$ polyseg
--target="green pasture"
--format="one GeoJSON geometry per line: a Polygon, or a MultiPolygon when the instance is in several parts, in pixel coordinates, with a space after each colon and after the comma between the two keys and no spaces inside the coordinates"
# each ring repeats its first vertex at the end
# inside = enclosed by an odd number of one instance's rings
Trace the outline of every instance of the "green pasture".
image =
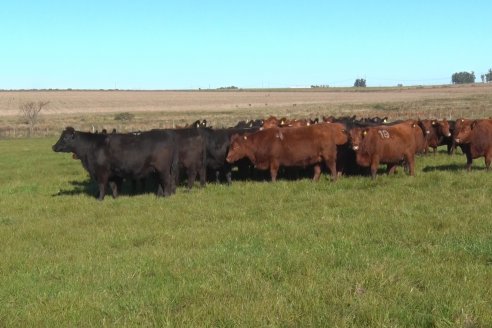
{"type": "Polygon", "coordinates": [[[442,149],[436,156],[417,157],[416,177],[407,177],[401,168],[396,176],[380,176],[374,181],[366,177],[344,177],[332,184],[326,175],[320,181],[236,182],[230,187],[212,184],[188,192],[181,188],[171,198],[158,198],[152,194],[127,195],[98,202],[91,193],[95,191],[80,163],[68,154],[53,153],[50,148],[56,139],[0,140],[0,327],[84,327],[88,326],[231,327],[492,327],[492,173],[484,170],[483,159],[476,160],[472,172],[464,172],[465,157],[461,155],[448,156],[442,149]]]}

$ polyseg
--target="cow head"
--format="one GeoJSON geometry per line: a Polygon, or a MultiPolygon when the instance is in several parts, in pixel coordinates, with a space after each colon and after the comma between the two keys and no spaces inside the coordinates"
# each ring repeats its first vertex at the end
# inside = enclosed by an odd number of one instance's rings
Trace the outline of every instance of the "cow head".
{"type": "Polygon", "coordinates": [[[442,120],[437,122],[440,134],[446,137],[451,137],[450,127],[449,122],[445,119],[442,120]]]}
{"type": "Polygon", "coordinates": [[[476,123],[476,121],[468,120],[461,119],[456,122],[456,125],[454,138],[456,143],[461,144],[468,143],[472,130],[476,123]]]}
{"type": "Polygon", "coordinates": [[[249,135],[241,135],[235,134],[231,137],[231,141],[228,153],[226,159],[227,163],[232,163],[237,161],[247,156],[248,145],[250,141],[248,138],[249,135]]]}
{"type": "Polygon", "coordinates": [[[75,147],[75,142],[76,132],[73,127],[67,127],[62,133],[59,139],[56,143],[56,144],[52,146],[53,151],[58,152],[73,152],[75,147]]]}
{"type": "Polygon", "coordinates": [[[262,127],[265,129],[270,128],[277,127],[279,123],[279,121],[275,116],[271,116],[263,122],[262,127]]]}
{"type": "Polygon", "coordinates": [[[368,132],[368,130],[364,128],[352,128],[350,131],[350,140],[352,145],[352,149],[356,152],[360,150],[360,147],[363,140],[366,136],[368,132]]]}
{"type": "Polygon", "coordinates": [[[418,124],[422,129],[426,138],[429,137],[429,136],[433,130],[433,125],[431,120],[427,120],[427,119],[425,120],[419,120],[418,124]]]}

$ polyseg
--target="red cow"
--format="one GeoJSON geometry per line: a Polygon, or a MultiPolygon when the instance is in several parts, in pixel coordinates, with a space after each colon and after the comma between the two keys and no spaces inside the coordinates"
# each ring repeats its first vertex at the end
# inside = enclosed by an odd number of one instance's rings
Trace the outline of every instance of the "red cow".
{"type": "Polygon", "coordinates": [[[245,157],[249,158],[256,168],[264,170],[270,169],[271,177],[272,181],[276,181],[277,172],[280,166],[292,166],[303,167],[314,164],[314,173],[313,180],[319,180],[321,172],[320,165],[323,161],[330,170],[332,179],[336,181],[337,175],[336,167],[337,151],[337,145],[342,145],[348,142],[348,135],[343,125],[327,123],[295,128],[273,128],[260,131],[242,136],[234,135],[231,139],[231,144],[226,160],[231,163],[245,157]]]}
{"type": "Polygon", "coordinates": [[[455,140],[457,144],[468,144],[469,146],[464,149],[467,159],[466,169],[470,172],[473,159],[484,156],[485,160],[486,169],[489,170],[492,159],[492,119],[468,120],[461,119],[456,121],[455,136],[455,140]]]}
{"type": "Polygon", "coordinates": [[[370,167],[372,177],[375,178],[380,163],[387,164],[389,173],[394,170],[394,166],[403,163],[408,165],[410,175],[414,176],[414,160],[415,154],[419,147],[416,137],[420,129],[414,121],[408,121],[390,126],[382,126],[351,129],[350,133],[353,150],[356,152],[356,160],[359,165],[365,167],[370,167]]]}

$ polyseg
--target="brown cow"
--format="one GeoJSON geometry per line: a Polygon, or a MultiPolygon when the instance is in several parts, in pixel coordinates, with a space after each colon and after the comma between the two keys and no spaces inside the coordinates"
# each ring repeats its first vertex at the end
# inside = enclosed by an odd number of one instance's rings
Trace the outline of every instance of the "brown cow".
{"type": "Polygon", "coordinates": [[[416,136],[418,132],[423,135],[418,126],[414,121],[408,121],[390,126],[382,126],[351,129],[350,134],[352,146],[356,154],[356,160],[359,165],[365,167],[370,167],[372,178],[375,178],[380,163],[387,164],[389,173],[394,172],[394,166],[403,163],[408,165],[410,175],[415,176],[414,167],[415,167],[414,160],[415,154],[419,147],[416,136]]]}
{"type": "Polygon", "coordinates": [[[290,120],[285,118],[278,119],[274,116],[271,116],[265,120],[264,121],[262,127],[263,128],[265,129],[275,127],[296,127],[307,126],[311,125],[311,121],[309,120],[303,119],[297,120],[299,119],[294,119],[290,120]]]}
{"type": "Polygon", "coordinates": [[[473,159],[484,156],[485,160],[486,169],[489,170],[492,159],[492,119],[469,120],[461,119],[456,121],[455,136],[455,140],[457,144],[468,144],[469,146],[464,149],[467,159],[466,169],[470,172],[473,159]]]}
{"type": "Polygon", "coordinates": [[[429,147],[433,149],[434,156],[436,153],[437,147],[443,145],[447,144],[447,138],[451,137],[450,127],[448,121],[445,119],[441,121],[434,119],[428,119],[419,121],[419,125],[420,124],[424,130],[426,138],[425,139],[426,143],[424,151],[427,155],[429,147]]]}
{"type": "Polygon", "coordinates": [[[274,116],[270,116],[269,118],[265,119],[263,123],[262,128],[265,129],[284,126],[287,120],[285,117],[280,119],[278,119],[274,116]]]}
{"type": "Polygon", "coordinates": [[[332,179],[336,181],[337,175],[336,167],[337,151],[337,145],[342,145],[348,142],[348,135],[343,125],[339,124],[316,124],[316,125],[294,128],[275,128],[267,129],[243,136],[234,135],[231,139],[231,145],[226,159],[230,164],[244,157],[248,157],[255,167],[263,170],[270,169],[271,177],[272,181],[276,181],[277,173],[280,166],[292,166],[303,167],[314,164],[314,173],[313,180],[319,180],[321,172],[320,165],[323,161],[330,170],[332,179]]]}

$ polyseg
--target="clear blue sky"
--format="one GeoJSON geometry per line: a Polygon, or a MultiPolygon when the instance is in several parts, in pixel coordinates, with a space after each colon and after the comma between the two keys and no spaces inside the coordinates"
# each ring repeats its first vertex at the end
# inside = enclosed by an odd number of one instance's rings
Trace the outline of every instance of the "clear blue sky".
{"type": "Polygon", "coordinates": [[[282,87],[327,84],[334,86],[351,86],[357,77],[366,78],[368,86],[449,83],[452,73],[459,71],[474,71],[479,82],[482,74],[492,67],[492,0],[463,1],[418,0],[408,1],[255,1],[103,1],[28,1],[3,1],[0,7],[0,89],[37,88],[72,88],[169,89],[212,88],[233,85],[240,87],[282,87]]]}

